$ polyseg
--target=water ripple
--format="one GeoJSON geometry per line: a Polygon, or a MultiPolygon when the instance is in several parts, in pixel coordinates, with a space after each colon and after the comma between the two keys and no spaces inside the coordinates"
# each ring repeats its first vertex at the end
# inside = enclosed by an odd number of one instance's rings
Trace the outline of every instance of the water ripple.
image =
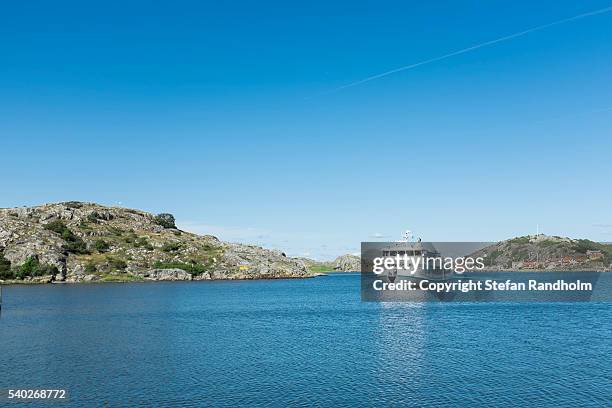
{"type": "Polygon", "coordinates": [[[4,289],[5,306],[0,321],[0,389],[31,387],[67,388],[71,394],[69,406],[194,407],[208,406],[311,407],[349,406],[456,407],[490,406],[581,407],[609,406],[612,397],[612,312],[609,304],[379,304],[359,302],[359,276],[335,275],[323,279],[249,282],[222,282],[10,287],[4,289]]]}

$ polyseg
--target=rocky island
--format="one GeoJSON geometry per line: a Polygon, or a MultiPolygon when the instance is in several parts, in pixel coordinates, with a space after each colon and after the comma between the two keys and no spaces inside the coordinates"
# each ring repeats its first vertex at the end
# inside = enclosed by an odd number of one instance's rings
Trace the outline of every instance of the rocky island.
{"type": "Polygon", "coordinates": [[[73,201],[39,206],[0,209],[0,281],[40,283],[58,282],[191,280],[304,278],[318,275],[303,260],[288,257],[282,252],[249,245],[223,242],[211,235],[199,235],[179,230],[171,214],[152,214],[138,210],[73,201]]]}
{"type": "Polygon", "coordinates": [[[595,242],[587,239],[574,239],[566,237],[550,236],[543,234],[538,234],[508,239],[486,247],[469,255],[473,257],[484,257],[486,269],[492,270],[609,270],[612,262],[612,245],[608,244],[595,242]]]}

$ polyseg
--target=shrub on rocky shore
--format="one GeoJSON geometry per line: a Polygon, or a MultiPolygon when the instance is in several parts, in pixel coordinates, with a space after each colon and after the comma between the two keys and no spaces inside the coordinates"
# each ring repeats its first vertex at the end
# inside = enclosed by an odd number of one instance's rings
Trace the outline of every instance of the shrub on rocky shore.
{"type": "Polygon", "coordinates": [[[15,277],[22,279],[29,277],[33,277],[51,275],[55,275],[59,273],[58,269],[54,266],[43,264],[40,263],[37,257],[29,257],[23,264],[14,270],[15,277]]]}

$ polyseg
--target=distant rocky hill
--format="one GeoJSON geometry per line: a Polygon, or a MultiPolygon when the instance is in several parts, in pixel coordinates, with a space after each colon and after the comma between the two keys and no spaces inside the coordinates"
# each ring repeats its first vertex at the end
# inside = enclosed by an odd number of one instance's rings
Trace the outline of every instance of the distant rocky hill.
{"type": "Polygon", "coordinates": [[[86,281],[179,280],[242,279],[293,278],[310,277],[316,275],[309,271],[303,261],[287,257],[283,253],[254,246],[223,242],[210,235],[198,235],[179,230],[174,224],[174,218],[169,214],[154,215],[143,211],[81,202],[65,202],[31,207],[0,209],[0,280],[8,281],[13,280],[50,282],[55,281],[77,282],[86,281]]]}
{"type": "Polygon", "coordinates": [[[612,245],[599,243],[584,239],[576,239],[540,234],[538,235],[524,236],[502,241],[475,252],[469,256],[476,257],[481,256],[485,258],[485,264],[488,268],[497,269],[543,269],[556,270],[593,268],[598,269],[609,268],[612,261],[612,245]]]}
{"type": "Polygon", "coordinates": [[[361,269],[361,264],[360,257],[349,254],[348,254],[337,257],[334,261],[317,261],[306,258],[300,258],[306,265],[308,269],[312,272],[324,273],[325,272],[359,272],[361,269]]]}
{"type": "Polygon", "coordinates": [[[361,257],[350,254],[346,254],[338,257],[332,262],[334,270],[342,272],[357,272],[361,271],[361,257]]]}

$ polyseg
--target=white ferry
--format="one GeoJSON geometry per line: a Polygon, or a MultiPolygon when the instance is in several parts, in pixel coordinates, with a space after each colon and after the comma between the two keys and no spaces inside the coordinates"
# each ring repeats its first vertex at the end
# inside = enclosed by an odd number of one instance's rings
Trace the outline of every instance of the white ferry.
{"type": "Polygon", "coordinates": [[[428,263],[426,259],[441,258],[440,254],[433,244],[422,242],[420,238],[415,241],[410,230],[405,231],[401,240],[391,242],[381,248],[383,257],[394,257],[407,255],[408,261],[406,268],[399,268],[389,269],[382,274],[392,283],[398,278],[437,280],[445,280],[450,278],[452,273],[443,269],[440,264],[432,265],[434,262],[428,263]]]}

